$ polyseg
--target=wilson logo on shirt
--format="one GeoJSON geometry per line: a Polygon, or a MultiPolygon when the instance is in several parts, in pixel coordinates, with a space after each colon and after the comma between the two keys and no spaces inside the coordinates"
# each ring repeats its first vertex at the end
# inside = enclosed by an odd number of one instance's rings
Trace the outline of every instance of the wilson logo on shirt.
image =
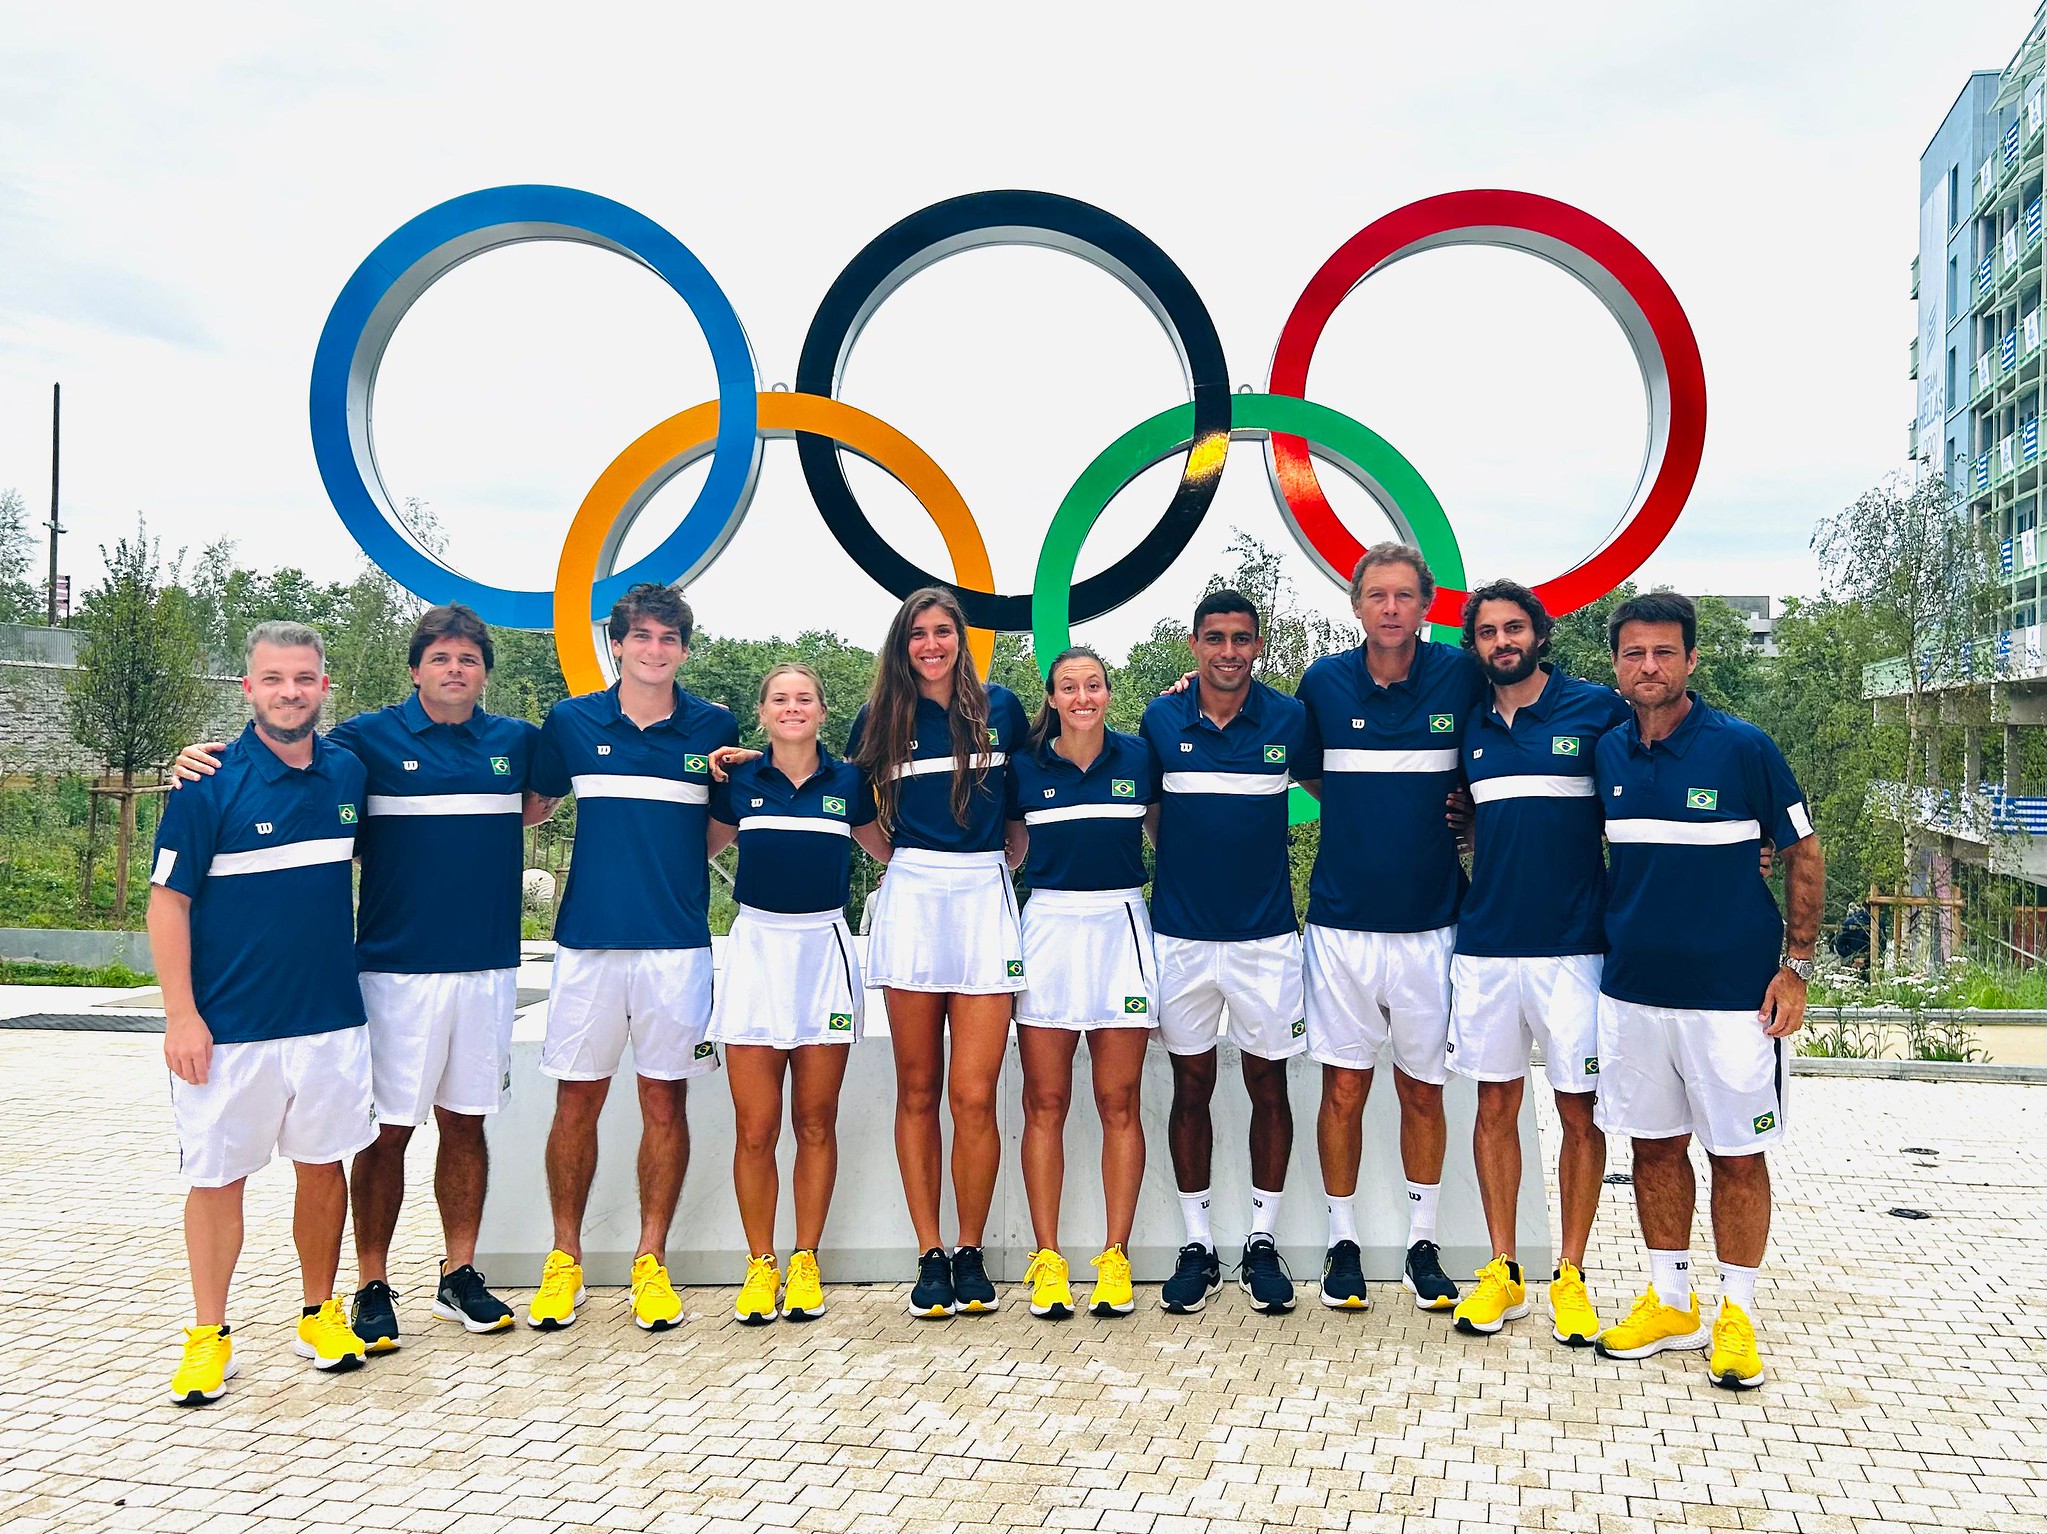
{"type": "Polygon", "coordinates": [[[1686,807],[1693,810],[1712,811],[1718,809],[1718,794],[1716,789],[1688,788],[1686,794],[1686,807]]]}
{"type": "Polygon", "coordinates": [[[822,799],[822,807],[825,813],[842,815],[846,813],[846,802],[843,798],[827,796],[822,799]]]}
{"type": "Polygon", "coordinates": [[[853,1019],[851,1014],[834,1013],[829,1015],[828,1026],[829,1031],[846,1032],[852,1031],[853,1019]]]}
{"type": "Polygon", "coordinates": [[[274,826],[272,822],[258,822],[255,828],[260,835],[268,835],[272,833],[274,826]]]}
{"type": "Polygon", "coordinates": [[[1561,736],[1552,739],[1552,755],[1574,757],[1581,755],[1581,741],[1579,737],[1561,736]]]}
{"type": "Polygon", "coordinates": [[[691,754],[686,754],[684,758],[684,764],[686,772],[708,772],[708,762],[706,756],[691,754]]]}
{"type": "Polygon", "coordinates": [[[402,763],[403,771],[412,772],[417,770],[420,763],[416,760],[406,760],[402,763]]]}
{"type": "Polygon", "coordinates": [[[1453,733],[1455,726],[1454,716],[1449,714],[1434,714],[1429,717],[1429,732],[1433,734],[1453,733]]]}
{"type": "Polygon", "coordinates": [[[612,750],[610,744],[599,744],[596,748],[597,755],[601,757],[610,755],[612,750]]]}
{"type": "Polygon", "coordinates": [[[1776,1127],[1776,1120],[1774,1112],[1767,1112],[1755,1117],[1752,1122],[1753,1132],[1759,1135],[1768,1132],[1776,1127]]]}
{"type": "Polygon", "coordinates": [[[1184,742],[1180,744],[1180,751],[1184,754],[1191,754],[1194,749],[1193,744],[1188,742],[1184,742]]]}
{"type": "Polygon", "coordinates": [[[1125,1013],[1139,1015],[1148,1014],[1148,998],[1141,996],[1125,996],[1124,1001],[1124,1007],[1125,1013]]]}
{"type": "Polygon", "coordinates": [[[1022,978],[1025,974],[1023,961],[1019,959],[1007,960],[1006,971],[1009,978],[1022,978]]]}
{"type": "Polygon", "coordinates": [[[489,759],[493,775],[506,776],[510,775],[510,767],[509,758],[505,756],[494,756],[489,759]]]}
{"type": "Polygon", "coordinates": [[[1283,745],[1266,745],[1263,752],[1263,760],[1270,764],[1283,764],[1287,758],[1287,748],[1283,745]]]}
{"type": "Polygon", "coordinates": [[[355,824],[358,818],[357,807],[351,803],[345,803],[339,806],[339,820],[345,824],[355,824]]]}
{"type": "Polygon", "coordinates": [[[1119,780],[1112,780],[1112,797],[1128,799],[1134,798],[1135,788],[1134,780],[1119,780]]]}

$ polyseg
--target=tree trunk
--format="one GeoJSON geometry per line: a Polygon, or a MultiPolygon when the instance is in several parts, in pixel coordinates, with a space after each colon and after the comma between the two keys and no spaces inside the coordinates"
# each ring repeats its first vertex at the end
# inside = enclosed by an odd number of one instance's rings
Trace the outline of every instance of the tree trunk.
{"type": "Polygon", "coordinates": [[[114,915],[117,925],[125,927],[128,909],[130,859],[136,819],[136,803],[133,768],[123,769],[117,842],[116,886],[114,906],[114,915]]]}

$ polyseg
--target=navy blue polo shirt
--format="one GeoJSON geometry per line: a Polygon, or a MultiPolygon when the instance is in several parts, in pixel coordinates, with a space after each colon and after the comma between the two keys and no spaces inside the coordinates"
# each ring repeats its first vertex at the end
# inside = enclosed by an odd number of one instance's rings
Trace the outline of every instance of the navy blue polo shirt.
{"type": "MultiPolygon", "coordinates": [[[[984,778],[971,795],[965,826],[954,818],[951,801],[954,756],[948,711],[926,697],[918,697],[910,761],[884,770],[898,784],[896,810],[889,837],[894,846],[953,853],[1000,851],[1004,845],[1004,810],[1008,764],[1025,746],[1029,726],[1023,707],[1013,692],[998,683],[987,684],[989,750],[984,778]]],[[[864,703],[854,718],[848,737],[847,756],[857,756],[869,712],[864,703]]]]}
{"type": "Polygon", "coordinates": [[[1759,1008],[1779,963],[1784,928],[1779,908],[1759,869],[1760,840],[1766,834],[1782,849],[1814,833],[1802,792],[1775,743],[1757,727],[1707,705],[1691,694],[1691,708],[1669,737],[1645,746],[1633,717],[1603,737],[1596,748],[1597,779],[1611,852],[1605,922],[1609,948],[1601,990],[1617,999],[1650,1006],[1727,1011],[1759,1008]]]}
{"type": "Polygon", "coordinates": [[[1595,780],[1595,749],[1601,737],[1631,719],[1629,707],[1612,688],[1569,677],[1545,666],[1546,680],[1538,698],[1516,710],[1511,726],[1491,704],[1478,711],[1463,736],[1463,769],[1475,806],[1475,849],[1471,881],[1459,921],[1456,952],[1497,958],[1603,953],[1606,871],[1602,840],[1604,817],[1595,780]]]}
{"type": "Polygon", "coordinates": [[[1033,888],[1086,891],[1142,888],[1146,880],[1143,855],[1143,818],[1157,795],[1150,751],[1140,737],[1110,730],[1096,759],[1084,770],[1057,752],[1052,734],[1037,748],[1023,751],[1011,761],[1009,819],[1024,821],[1030,835],[1026,872],[1033,888]]]}
{"type": "Polygon", "coordinates": [[[565,700],[551,708],[535,751],[532,787],[545,797],[577,796],[576,831],[568,880],[554,927],[557,943],[584,950],[709,947],[707,838],[711,782],[707,757],[715,748],[737,743],[737,725],[731,712],[675,687],[673,713],[643,730],[620,710],[616,683],[605,691],[565,700]]]}
{"type": "Polygon", "coordinates": [[[1180,693],[1155,699],[1146,706],[1140,728],[1158,778],[1161,805],[1153,884],[1152,911],[1155,930],[1167,936],[1210,941],[1250,941],[1298,930],[1291,895],[1287,833],[1289,776],[1307,776],[1298,767],[1310,741],[1306,708],[1293,697],[1253,680],[1241,711],[1221,730],[1201,712],[1199,678],[1180,693]]]}
{"type": "Polygon", "coordinates": [[[849,898],[852,826],[869,824],[875,817],[871,795],[860,769],[820,749],[818,770],[800,785],[792,784],[767,753],[731,769],[728,782],[714,786],[710,814],[720,823],[737,826],[738,867],[734,894],[740,905],[781,913],[816,913],[842,909],[849,898]]]}
{"type": "Polygon", "coordinates": [[[463,724],[439,724],[429,717],[416,692],[399,704],[343,720],[328,738],[361,759],[369,778],[358,847],[362,868],[357,938],[358,964],[363,971],[415,974],[472,972],[516,967],[520,961],[523,842],[522,807],[539,729],[525,720],[476,711],[463,724]]]}
{"type": "Polygon", "coordinates": [[[218,771],[171,794],[158,829],[151,882],[190,897],[191,971],[195,1003],[216,1044],[239,1043],[311,1035],[361,1025],[366,1017],[356,976],[351,865],[365,794],[364,766],[349,752],[315,735],[311,765],[301,770],[285,764],[249,725],[222,753],[218,771]]]}
{"type": "Polygon", "coordinates": [[[1460,778],[1459,747],[1464,730],[1485,700],[1486,683],[1474,659],[1457,647],[1421,640],[1406,678],[1384,687],[1370,676],[1363,646],[1319,659],[1308,668],[1297,691],[1309,717],[1309,747],[1295,776],[1320,780],[1321,830],[1310,886],[1308,922],[1325,927],[1390,933],[1435,930],[1457,922],[1465,880],[1455,836],[1445,819],[1446,799],[1460,778]]]}

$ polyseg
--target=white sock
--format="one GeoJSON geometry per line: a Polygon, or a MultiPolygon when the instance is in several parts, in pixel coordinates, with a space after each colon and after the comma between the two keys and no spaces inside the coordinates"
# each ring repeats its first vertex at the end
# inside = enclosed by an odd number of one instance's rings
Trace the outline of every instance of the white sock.
{"type": "Polygon", "coordinates": [[[1355,1195],[1344,1196],[1326,1195],[1329,1227],[1329,1245],[1333,1246],[1342,1241],[1356,1241],[1354,1201],[1355,1195]]]}
{"type": "Polygon", "coordinates": [[[1651,1284],[1665,1305],[1679,1309],[1688,1309],[1692,1290],[1691,1253],[1687,1250],[1665,1250],[1649,1249],[1651,1284]]]}
{"type": "Polygon", "coordinates": [[[1440,1192],[1440,1184],[1419,1184],[1409,1180],[1406,1184],[1410,1211],[1408,1242],[1410,1248],[1418,1242],[1435,1240],[1440,1192]]]}
{"type": "Polygon", "coordinates": [[[1737,1305],[1746,1313],[1753,1314],[1755,1289],[1759,1272],[1757,1267],[1743,1267],[1722,1262],[1720,1266],[1722,1287],[1722,1303],[1731,1302],[1737,1305]]]}
{"type": "Polygon", "coordinates": [[[1214,1243],[1210,1228],[1211,1189],[1194,1192],[1181,1191],[1178,1195],[1186,1228],[1187,1241],[1214,1250],[1214,1243]]]}
{"type": "Polygon", "coordinates": [[[1260,1235],[1276,1239],[1276,1228],[1279,1217],[1283,1193],[1279,1191],[1264,1191],[1254,1186],[1251,1191],[1251,1215],[1250,1238],[1254,1239],[1260,1235]]]}

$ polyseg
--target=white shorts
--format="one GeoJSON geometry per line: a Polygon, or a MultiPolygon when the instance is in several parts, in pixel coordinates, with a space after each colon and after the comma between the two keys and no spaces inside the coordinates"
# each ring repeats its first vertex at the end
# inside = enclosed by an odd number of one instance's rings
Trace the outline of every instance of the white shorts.
{"type": "Polygon", "coordinates": [[[516,969],[436,974],[365,972],[358,977],[368,1019],[375,1104],[380,1123],[423,1126],[435,1107],[470,1116],[496,1113],[510,1089],[510,1047],[516,1007],[516,969]]]}
{"type": "Polygon", "coordinates": [[[781,1049],[817,1044],[851,1044],[864,1032],[864,990],[851,936],[840,909],[794,915],[741,906],[732,926],[722,974],[718,978],[708,1037],[716,1043],[766,1046],[781,1049]]]}
{"type": "Polygon", "coordinates": [[[1493,1081],[1521,1080],[1528,1074],[1532,1043],[1541,1041],[1548,1083],[1558,1092],[1593,1093],[1600,1085],[1598,1006],[1604,956],[1598,954],[1528,957],[1457,955],[1452,956],[1452,1016],[1448,1049],[1450,1070],[1474,1079],[1493,1081]]]}
{"type": "Polygon", "coordinates": [[[1301,937],[1290,932],[1263,939],[1228,942],[1157,935],[1155,942],[1159,968],[1159,1033],[1167,1052],[1177,1055],[1199,1055],[1217,1048],[1227,1010],[1227,1037],[1244,1053],[1271,1060],[1288,1058],[1308,1048],[1303,1012],[1301,937]]]}
{"type": "Polygon", "coordinates": [[[1026,984],[1020,924],[1004,853],[945,853],[905,848],[893,852],[875,899],[868,950],[868,986],[934,993],[995,994],[1022,991],[1026,984]]]}
{"type": "Polygon", "coordinates": [[[1791,1052],[1782,1040],[1768,1037],[1754,1010],[1725,1011],[1653,1007],[1601,995],[1598,1002],[1599,1074],[1595,1119],[1604,1132],[1641,1139],[1660,1139],[1692,1134],[1709,1153],[1726,1156],[1754,1154],[1782,1140],[1786,1127],[1786,1102],[1791,1052]]]}
{"type": "Polygon", "coordinates": [[[1456,934],[1455,926],[1405,933],[1364,932],[1309,924],[1305,933],[1306,1016],[1309,1053],[1319,1063],[1356,1070],[1373,1070],[1389,1043],[1393,1065],[1413,1080],[1440,1085],[1448,1079],[1450,962],[1456,934]]]}
{"type": "Polygon", "coordinates": [[[276,1152],[297,1163],[326,1164],[344,1161],[371,1143],[378,1132],[371,1085],[371,1052],[365,1027],[348,1028],[275,1040],[215,1044],[205,1085],[196,1086],[172,1076],[172,1096],[182,1176],[191,1187],[223,1187],[261,1170],[276,1152]]]}
{"type": "Polygon", "coordinates": [[[1140,889],[1077,891],[1037,889],[1023,908],[1022,933],[1026,972],[1034,980],[1018,998],[1016,1016],[1018,1024],[1078,1030],[1112,1027],[1151,1028],[1159,1002],[1158,971],[1152,929],[1140,889]]]}
{"type": "Polygon", "coordinates": [[[542,1073],[561,1080],[600,1080],[615,1076],[630,1036],[638,1075],[662,1081],[697,1077],[717,1068],[715,1049],[705,1036],[712,1008],[713,956],[711,948],[588,950],[557,946],[539,1069],[542,1073]]]}

